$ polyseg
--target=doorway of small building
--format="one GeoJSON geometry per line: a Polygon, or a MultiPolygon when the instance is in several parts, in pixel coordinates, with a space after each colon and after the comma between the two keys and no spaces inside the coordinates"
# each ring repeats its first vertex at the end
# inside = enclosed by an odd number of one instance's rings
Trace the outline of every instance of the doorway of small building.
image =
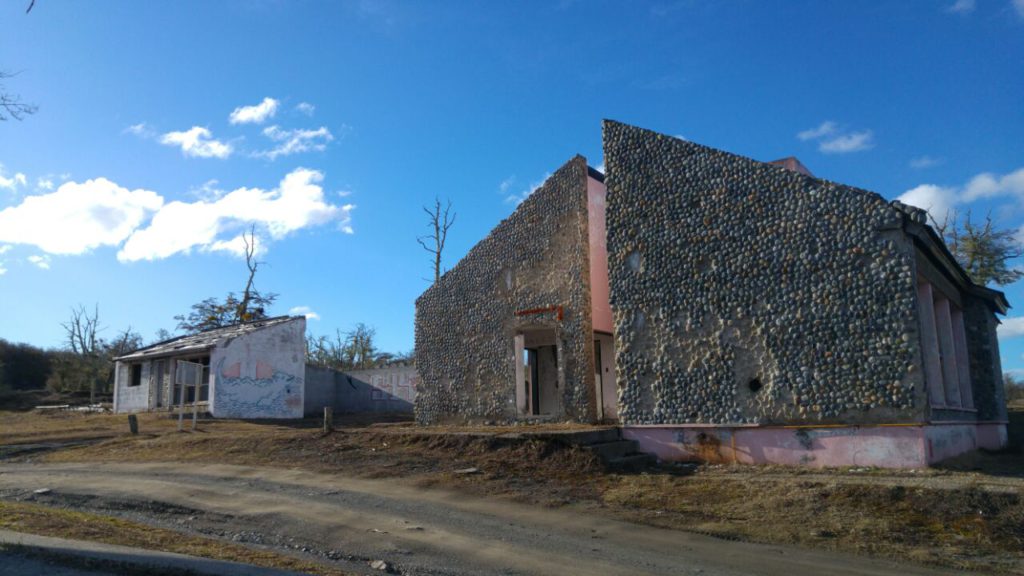
{"type": "Polygon", "coordinates": [[[559,407],[559,354],[555,329],[534,329],[524,331],[515,337],[517,388],[516,393],[518,413],[522,416],[532,416],[537,417],[558,415],[559,407]]]}
{"type": "Polygon", "coordinates": [[[614,362],[614,340],[611,334],[600,332],[594,332],[594,359],[596,398],[598,399],[598,420],[612,422],[618,422],[617,402],[618,398],[617,385],[614,362]]]}

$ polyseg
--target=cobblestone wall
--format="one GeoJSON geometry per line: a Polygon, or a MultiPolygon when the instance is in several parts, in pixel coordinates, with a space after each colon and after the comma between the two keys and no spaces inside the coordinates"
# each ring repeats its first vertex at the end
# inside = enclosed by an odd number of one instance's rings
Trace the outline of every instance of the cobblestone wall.
{"type": "Polygon", "coordinates": [[[1002,421],[1008,419],[996,330],[998,323],[994,314],[986,303],[978,298],[969,296],[965,298],[964,321],[969,355],[973,397],[978,420],[985,421],[997,420],[1002,421]]]}
{"type": "Polygon", "coordinates": [[[901,231],[901,213],[875,193],[828,182],[656,133],[613,122],[604,123],[609,264],[621,417],[625,424],[836,422],[850,423],[922,418],[913,247],[901,231]]]}
{"type": "Polygon", "coordinates": [[[593,356],[587,226],[586,160],[578,156],[557,171],[416,302],[416,367],[422,379],[415,401],[416,419],[421,423],[476,420],[508,420],[516,418],[514,335],[525,326],[543,326],[553,328],[560,346],[559,367],[559,406],[554,416],[584,421],[593,418],[593,356]],[[517,316],[515,312],[562,305],[565,317],[559,322],[555,312],[517,316]]]}

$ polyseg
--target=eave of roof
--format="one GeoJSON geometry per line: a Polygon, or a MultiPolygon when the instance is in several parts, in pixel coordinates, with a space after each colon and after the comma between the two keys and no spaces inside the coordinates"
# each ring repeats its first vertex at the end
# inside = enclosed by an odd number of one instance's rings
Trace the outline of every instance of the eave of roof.
{"type": "Polygon", "coordinates": [[[1005,315],[1011,307],[1003,292],[979,285],[974,282],[966,271],[956,260],[945,243],[934,229],[925,223],[921,222],[901,208],[897,206],[904,214],[904,230],[913,237],[915,243],[947,276],[968,293],[986,300],[995,312],[1005,315]]]}
{"type": "Polygon", "coordinates": [[[162,357],[190,355],[214,349],[221,340],[242,336],[273,326],[301,318],[303,316],[290,316],[284,315],[251,322],[234,324],[187,335],[177,337],[156,343],[119,357],[113,359],[117,361],[138,360],[162,357]]]}

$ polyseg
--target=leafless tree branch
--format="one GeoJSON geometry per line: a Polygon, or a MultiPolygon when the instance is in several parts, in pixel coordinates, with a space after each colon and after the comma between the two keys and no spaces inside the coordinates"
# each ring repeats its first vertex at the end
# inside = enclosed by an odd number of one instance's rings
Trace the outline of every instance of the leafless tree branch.
{"type": "Polygon", "coordinates": [[[433,209],[424,206],[423,210],[428,216],[428,225],[434,231],[430,235],[418,237],[417,241],[425,250],[433,255],[434,279],[435,284],[440,278],[442,257],[448,231],[455,221],[457,214],[451,212],[452,205],[449,199],[443,210],[439,199],[435,197],[435,203],[433,209]]]}

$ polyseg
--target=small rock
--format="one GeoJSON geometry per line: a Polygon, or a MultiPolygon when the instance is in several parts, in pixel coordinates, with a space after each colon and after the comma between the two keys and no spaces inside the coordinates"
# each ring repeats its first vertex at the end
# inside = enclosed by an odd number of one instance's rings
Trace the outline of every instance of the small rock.
{"type": "Polygon", "coordinates": [[[453,473],[461,475],[476,474],[480,473],[479,469],[475,467],[468,468],[457,470],[453,473]]]}
{"type": "Polygon", "coordinates": [[[391,572],[391,566],[386,562],[382,560],[374,560],[369,563],[370,567],[373,569],[387,572],[391,572]]]}
{"type": "Polygon", "coordinates": [[[39,488],[41,489],[37,489],[32,493],[39,495],[49,494],[52,490],[48,488],[39,488]]]}

